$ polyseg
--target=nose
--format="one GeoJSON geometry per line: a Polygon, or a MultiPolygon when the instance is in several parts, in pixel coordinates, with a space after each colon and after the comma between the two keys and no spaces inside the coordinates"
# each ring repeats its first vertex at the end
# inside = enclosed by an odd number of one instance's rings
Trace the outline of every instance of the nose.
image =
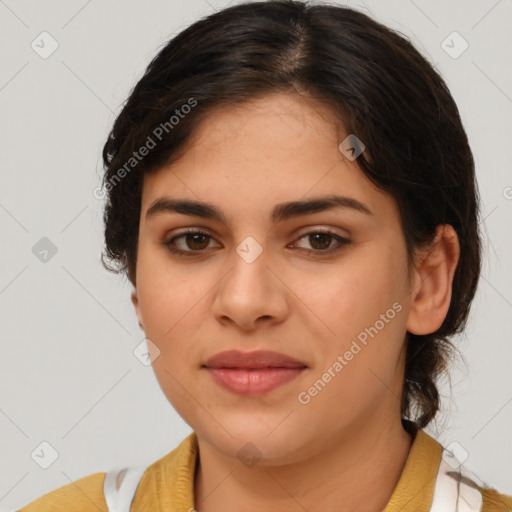
{"type": "Polygon", "coordinates": [[[282,322],[288,314],[289,307],[287,297],[288,289],[284,283],[284,276],[279,276],[280,272],[277,265],[273,265],[268,250],[262,250],[255,258],[254,247],[249,246],[249,251],[244,251],[243,243],[239,245],[238,251],[234,251],[232,256],[229,260],[229,269],[221,280],[213,305],[213,313],[218,322],[224,325],[232,323],[245,331],[250,331],[282,322]]]}

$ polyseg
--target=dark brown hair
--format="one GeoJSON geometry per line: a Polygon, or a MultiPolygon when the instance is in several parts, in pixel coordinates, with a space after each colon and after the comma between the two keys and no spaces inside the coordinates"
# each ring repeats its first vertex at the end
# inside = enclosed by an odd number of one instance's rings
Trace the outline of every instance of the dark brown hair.
{"type": "Polygon", "coordinates": [[[451,224],[457,232],[462,253],[454,277],[450,308],[442,325],[435,333],[424,335],[407,334],[407,351],[402,402],[402,418],[413,420],[421,429],[434,418],[441,402],[435,380],[446,371],[454,347],[447,337],[463,330],[476,288],[480,271],[480,239],[478,225],[478,195],[473,158],[457,107],[443,79],[406,38],[357,11],[339,6],[290,0],[240,4],[217,12],[196,22],[169,41],[150,63],[119,114],[103,150],[105,172],[103,182],[108,195],[104,213],[106,252],[102,260],[109,270],[125,273],[134,285],[136,281],[137,246],[143,177],[145,173],[178,159],[195,127],[212,109],[241,102],[270,93],[289,92],[328,104],[337,114],[349,133],[354,133],[370,149],[357,159],[361,169],[372,182],[392,196],[398,205],[410,263],[415,249],[431,242],[437,225],[451,224]]]}

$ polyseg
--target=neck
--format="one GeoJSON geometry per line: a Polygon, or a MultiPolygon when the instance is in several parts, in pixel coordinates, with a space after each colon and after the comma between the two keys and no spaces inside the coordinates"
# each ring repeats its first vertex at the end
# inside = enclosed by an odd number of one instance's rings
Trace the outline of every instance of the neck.
{"type": "Polygon", "coordinates": [[[385,423],[368,418],[363,425],[355,425],[349,431],[345,430],[325,450],[297,463],[284,466],[254,466],[250,468],[241,467],[240,462],[227,459],[210,446],[198,440],[200,457],[196,469],[196,478],[194,488],[195,508],[203,512],[220,512],[229,509],[250,512],[264,510],[270,512],[286,510],[309,511],[320,510],[327,512],[340,510],[340,503],[344,512],[380,512],[385,508],[398,482],[411,448],[413,436],[404,429],[399,418],[385,423]]]}

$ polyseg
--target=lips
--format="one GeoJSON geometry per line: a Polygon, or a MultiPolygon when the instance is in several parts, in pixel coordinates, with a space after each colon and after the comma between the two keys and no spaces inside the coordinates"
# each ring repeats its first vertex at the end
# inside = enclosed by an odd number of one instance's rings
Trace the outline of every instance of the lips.
{"type": "Polygon", "coordinates": [[[233,350],[222,352],[217,354],[207,360],[204,366],[210,368],[252,369],[275,368],[307,368],[306,364],[298,360],[287,355],[272,351],[262,351],[244,352],[233,350]]]}
{"type": "Polygon", "coordinates": [[[216,383],[224,389],[236,394],[247,396],[257,396],[262,395],[296,378],[307,368],[306,364],[292,357],[272,351],[264,351],[242,352],[233,350],[219,353],[208,359],[204,366],[208,371],[216,383]]]}

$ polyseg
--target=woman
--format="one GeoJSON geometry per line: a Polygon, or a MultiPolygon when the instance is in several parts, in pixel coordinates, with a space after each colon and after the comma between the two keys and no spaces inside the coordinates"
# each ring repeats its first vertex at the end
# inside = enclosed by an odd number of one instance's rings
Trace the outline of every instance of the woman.
{"type": "Polygon", "coordinates": [[[294,1],[243,3],[198,21],[171,40],[152,61],[120,113],[104,148],[106,266],[127,275],[133,285],[132,302],[147,340],[150,359],[163,393],[194,431],[177,448],[148,467],[93,474],[50,493],[21,510],[27,512],[50,510],[216,511],[237,510],[453,511],[509,511],[512,498],[488,487],[462,464],[463,446],[443,447],[423,430],[440,409],[436,379],[446,368],[453,350],[449,337],[463,328],[478,282],[480,263],[477,190],[472,153],[455,104],[442,78],[407,40],[359,12],[340,7],[294,1]]]}

